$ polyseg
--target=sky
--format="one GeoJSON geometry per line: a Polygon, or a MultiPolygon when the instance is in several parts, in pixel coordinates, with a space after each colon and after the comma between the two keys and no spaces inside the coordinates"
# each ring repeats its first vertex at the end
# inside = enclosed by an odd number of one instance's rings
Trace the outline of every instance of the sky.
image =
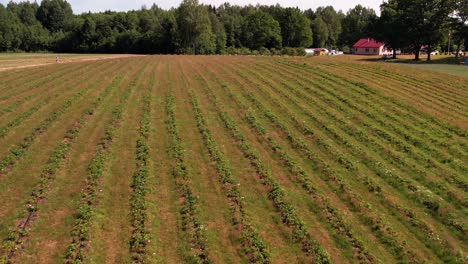
{"type": "MultiPolygon", "coordinates": [[[[285,7],[298,7],[303,10],[311,8],[314,9],[320,6],[326,6],[331,5],[335,7],[335,9],[345,12],[356,5],[360,4],[365,7],[372,7],[378,14],[379,6],[383,1],[381,0],[199,0],[200,3],[209,4],[217,6],[225,2],[229,2],[230,4],[245,5],[251,4],[254,5],[258,4],[270,5],[279,4],[285,7]]],[[[139,9],[144,5],[149,7],[154,3],[165,9],[178,6],[182,0],[68,0],[72,7],[75,14],[79,14],[83,12],[96,12],[109,10],[118,11],[125,11],[135,9],[139,9]]],[[[11,0],[0,0],[0,3],[5,5],[11,0]]],[[[38,4],[41,0],[37,0],[38,4]]],[[[19,2],[18,0],[14,2],[19,2]]]]}

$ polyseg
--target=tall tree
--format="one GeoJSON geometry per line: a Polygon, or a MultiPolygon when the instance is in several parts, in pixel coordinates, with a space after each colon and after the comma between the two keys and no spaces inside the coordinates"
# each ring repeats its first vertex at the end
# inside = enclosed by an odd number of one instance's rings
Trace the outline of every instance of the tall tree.
{"type": "Polygon", "coordinates": [[[386,46],[391,48],[393,51],[393,58],[396,59],[397,55],[395,50],[405,47],[407,44],[408,37],[407,28],[403,21],[403,11],[399,7],[399,0],[390,0],[387,2],[385,2],[380,6],[381,10],[381,16],[378,18],[373,18],[370,24],[370,35],[375,39],[383,42],[386,46]]]}
{"type": "Polygon", "coordinates": [[[242,39],[242,31],[243,17],[241,13],[241,8],[238,6],[232,6],[228,3],[223,3],[217,10],[218,18],[223,24],[226,34],[226,45],[229,47],[242,47],[241,37],[242,39]]]}
{"type": "Polygon", "coordinates": [[[328,29],[328,38],[325,45],[330,48],[336,47],[337,43],[338,43],[339,37],[342,31],[341,21],[344,15],[340,12],[336,12],[336,11],[331,5],[326,7],[321,7],[317,8],[315,14],[320,15],[322,19],[325,23],[328,29]]]}
{"type": "Polygon", "coordinates": [[[320,15],[319,15],[315,17],[315,18],[311,23],[313,35],[313,42],[316,47],[324,47],[327,42],[329,38],[329,30],[326,24],[320,15]]]}
{"type": "Polygon", "coordinates": [[[342,32],[340,36],[340,41],[342,45],[346,45],[350,48],[358,39],[368,37],[369,26],[371,22],[375,20],[377,17],[374,10],[370,8],[366,8],[358,4],[354,8],[349,10],[345,16],[342,21],[342,32]]]}
{"type": "Polygon", "coordinates": [[[310,22],[306,16],[297,8],[283,8],[279,6],[275,6],[276,12],[274,12],[273,17],[279,22],[281,30],[282,40],[282,45],[285,47],[308,47],[312,45],[312,31],[310,27],[310,22]]]}
{"type": "Polygon", "coordinates": [[[216,53],[219,54],[225,53],[224,52],[226,48],[227,37],[225,29],[223,24],[220,22],[215,13],[211,12],[210,13],[210,19],[212,27],[212,30],[215,36],[216,53]]]}
{"type": "Polygon", "coordinates": [[[402,19],[403,25],[407,27],[406,32],[406,36],[409,40],[410,48],[415,52],[415,60],[419,60],[419,53],[422,46],[425,45],[428,56],[427,55],[427,60],[431,59],[431,53],[433,50],[435,45],[442,39],[443,33],[443,29],[448,32],[447,26],[449,17],[448,16],[455,8],[455,0],[420,0],[404,1],[400,0],[398,5],[402,12],[402,19]]]}
{"type": "Polygon", "coordinates": [[[215,37],[212,31],[212,28],[207,7],[200,5],[197,0],[184,0],[178,8],[176,14],[180,40],[181,42],[181,53],[206,54],[210,54],[215,52],[216,48],[215,37]]]}
{"type": "Polygon", "coordinates": [[[67,24],[72,17],[73,13],[71,6],[67,1],[63,0],[42,0],[41,4],[38,10],[37,17],[46,28],[53,32],[64,30],[67,24]]]}
{"type": "Polygon", "coordinates": [[[245,18],[243,25],[243,45],[249,48],[257,50],[263,47],[270,48],[281,48],[282,43],[281,30],[278,22],[269,14],[265,12],[257,10],[259,11],[251,11],[245,18]]]}
{"type": "Polygon", "coordinates": [[[465,50],[468,43],[468,0],[457,0],[455,10],[452,17],[451,29],[453,32],[452,36],[456,44],[456,57],[458,57],[460,49],[464,42],[465,50]]]}

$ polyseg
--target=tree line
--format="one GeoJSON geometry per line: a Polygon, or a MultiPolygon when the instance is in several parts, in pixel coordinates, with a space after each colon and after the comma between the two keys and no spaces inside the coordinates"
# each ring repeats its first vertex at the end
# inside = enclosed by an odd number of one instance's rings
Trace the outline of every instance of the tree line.
{"type": "Polygon", "coordinates": [[[218,54],[232,53],[243,54],[302,54],[304,47],[323,47],[348,51],[358,39],[369,37],[385,42],[387,46],[395,50],[400,49],[415,51],[424,45],[429,50],[443,47],[450,31],[455,46],[461,48],[467,37],[467,0],[388,0],[381,5],[381,17],[377,16],[375,10],[358,5],[345,13],[335,10],[332,6],[320,7],[315,10],[309,9],[304,11],[297,8],[287,8],[276,5],[239,6],[226,3],[218,7],[200,4],[197,0],[185,0],[176,8],[165,10],[155,5],[126,12],[116,12],[86,13],[74,15],[70,4],[65,0],[43,0],[40,5],[35,2],[11,2],[4,6],[0,3],[0,51],[44,51],[89,53],[218,54]]]}

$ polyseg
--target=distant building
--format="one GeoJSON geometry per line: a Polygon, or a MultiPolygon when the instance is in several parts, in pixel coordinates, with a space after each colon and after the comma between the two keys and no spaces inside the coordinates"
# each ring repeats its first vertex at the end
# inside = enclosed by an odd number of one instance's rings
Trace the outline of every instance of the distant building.
{"type": "Polygon", "coordinates": [[[312,48],[306,48],[305,51],[307,55],[314,55],[314,49],[312,48]]]}
{"type": "Polygon", "coordinates": [[[352,49],[352,53],[358,55],[378,55],[382,56],[383,55],[390,54],[392,50],[387,50],[384,43],[376,41],[376,40],[369,38],[363,38],[358,41],[354,44],[352,49]]]}
{"type": "Polygon", "coordinates": [[[309,55],[319,56],[323,55],[327,55],[329,53],[328,49],[322,48],[307,48],[309,49],[305,49],[306,54],[309,55]]]}

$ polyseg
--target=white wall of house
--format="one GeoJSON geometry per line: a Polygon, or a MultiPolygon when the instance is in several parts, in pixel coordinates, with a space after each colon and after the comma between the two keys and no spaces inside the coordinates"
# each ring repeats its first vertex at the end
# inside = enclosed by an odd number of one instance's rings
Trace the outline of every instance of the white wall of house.
{"type": "Polygon", "coordinates": [[[382,46],[378,48],[354,48],[354,54],[359,55],[379,55],[390,54],[391,52],[387,50],[384,46],[382,46]]]}

